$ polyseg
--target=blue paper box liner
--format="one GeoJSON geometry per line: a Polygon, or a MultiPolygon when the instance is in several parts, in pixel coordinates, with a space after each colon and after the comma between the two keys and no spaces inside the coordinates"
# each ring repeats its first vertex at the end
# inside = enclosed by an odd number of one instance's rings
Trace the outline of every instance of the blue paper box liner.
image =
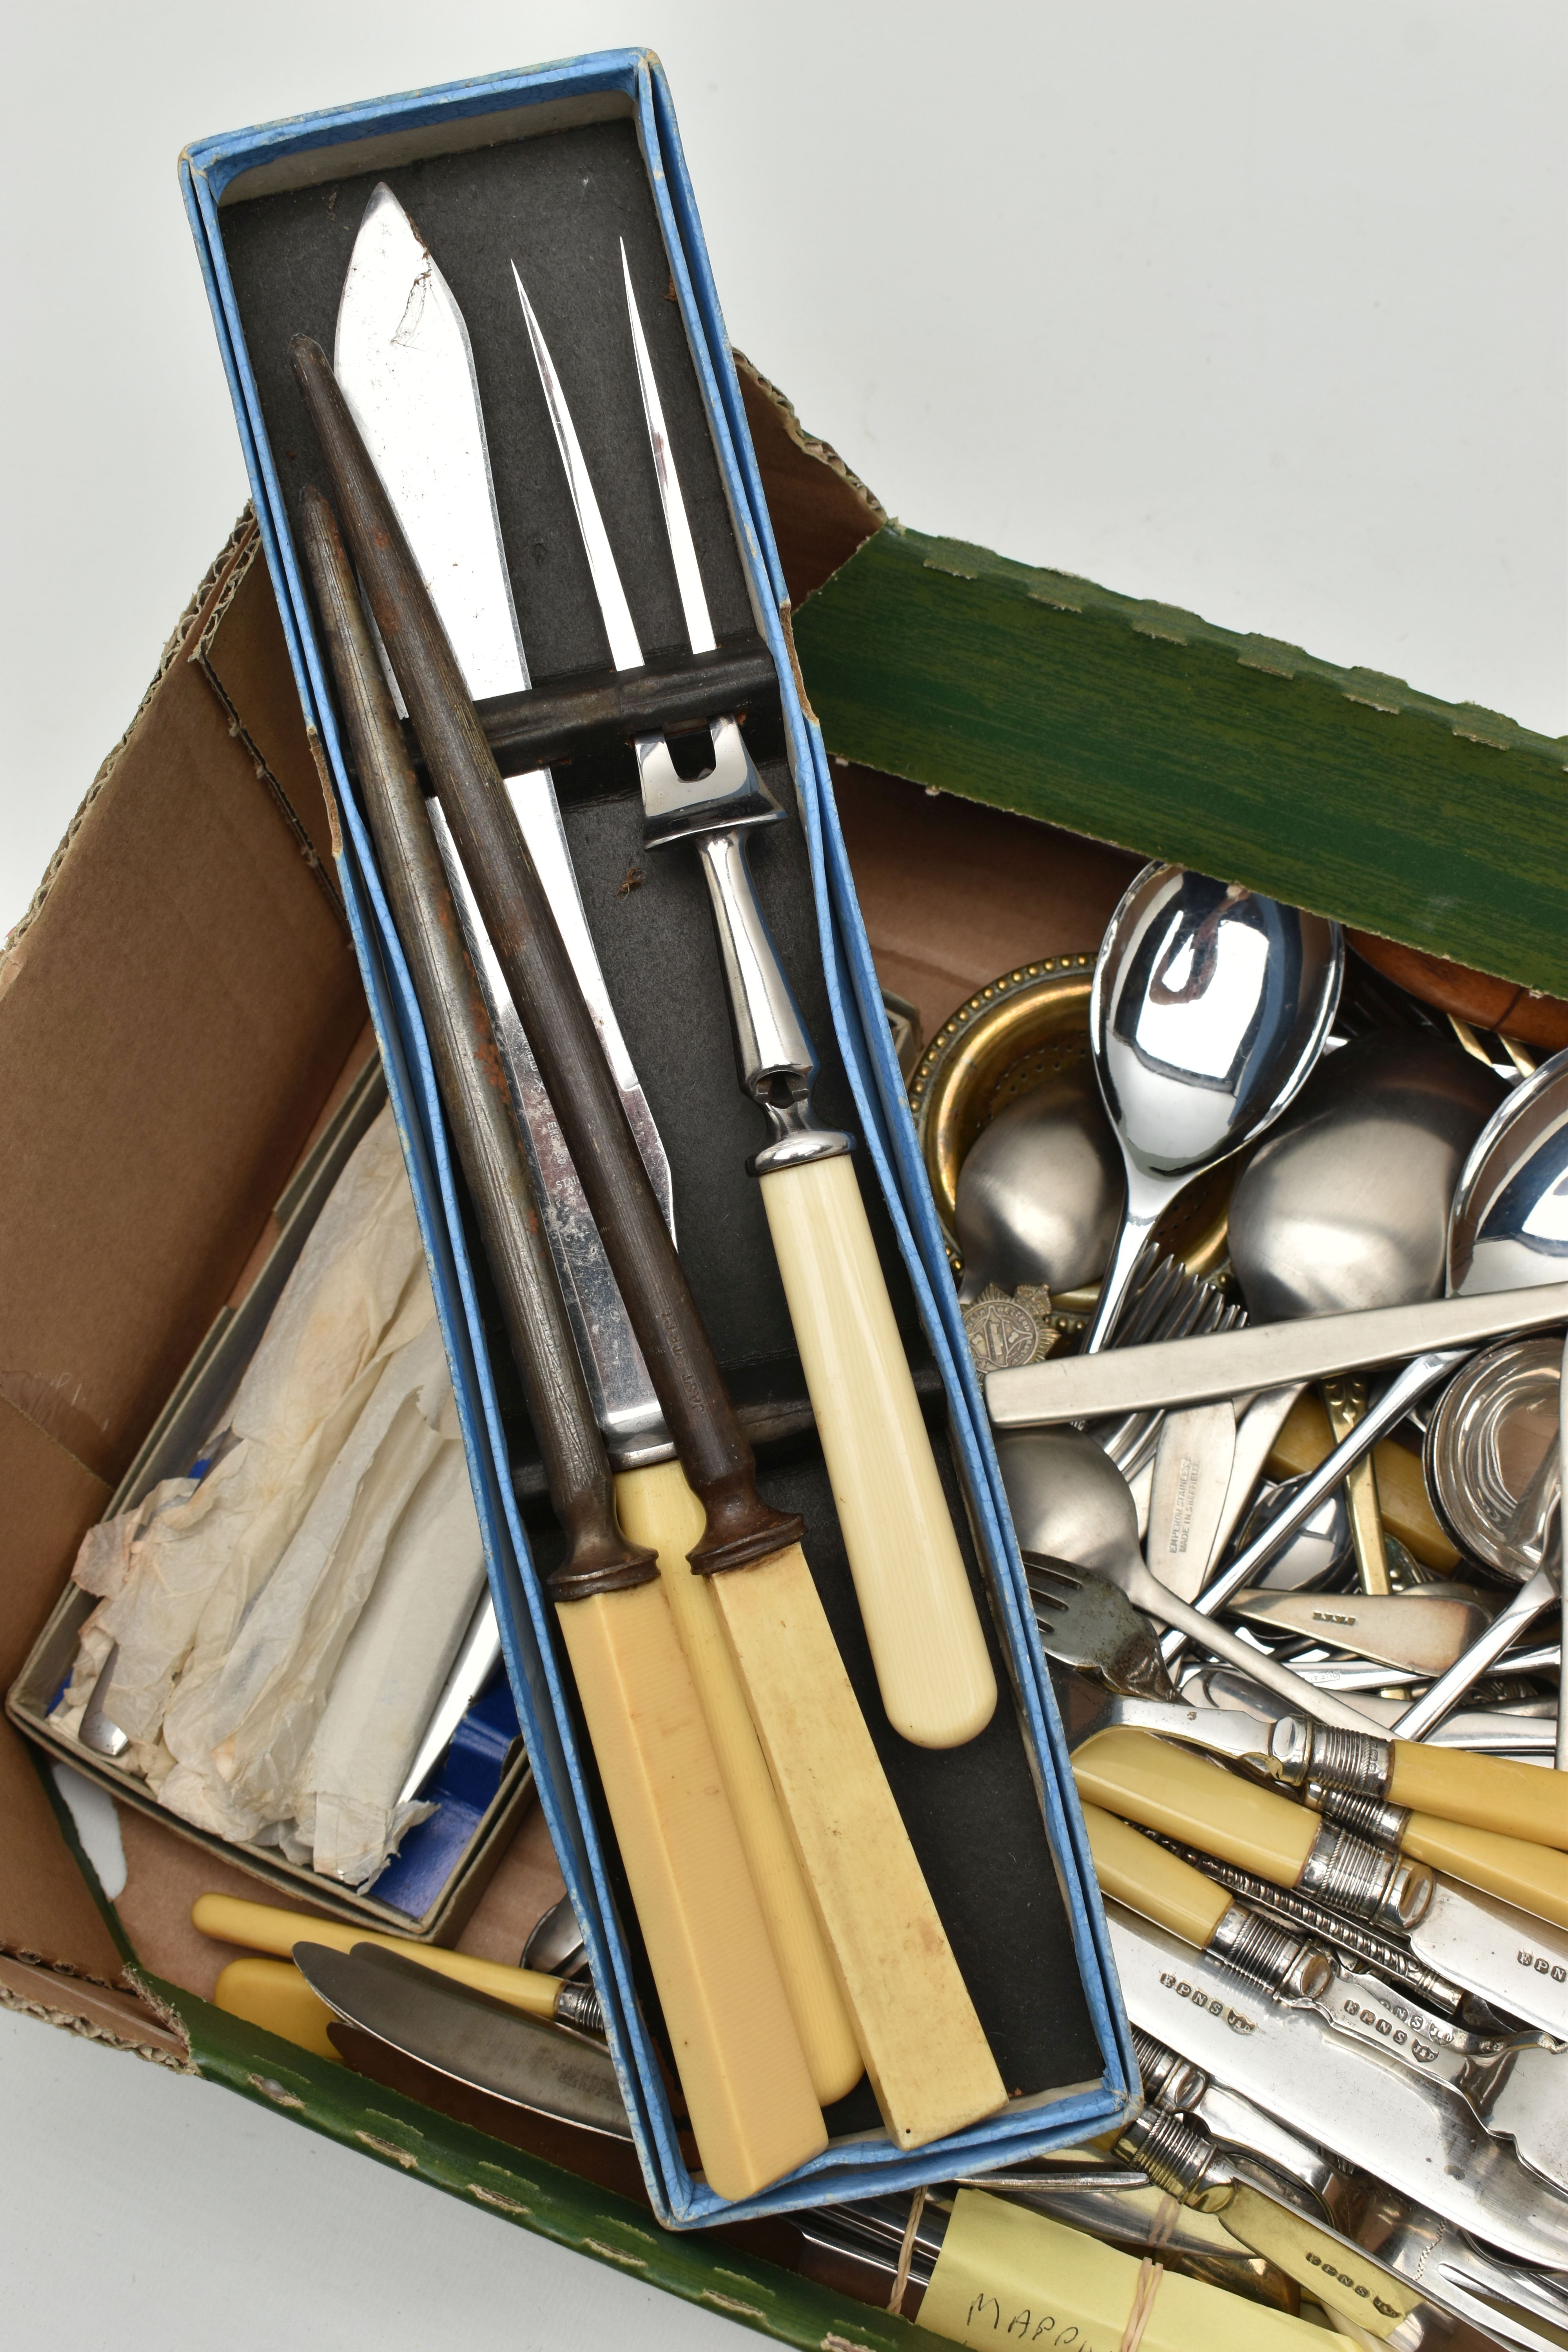
{"type": "Polygon", "coordinates": [[[199,141],[181,159],[182,178],[305,718],[331,774],[342,826],[341,880],[416,1197],[471,1474],[510,1685],[539,1793],[605,2007],[612,2050],[654,2210],[668,2226],[686,2227],[892,2191],[1006,2166],[1110,2130],[1137,2099],[1139,2082],[1080,1815],[941,1236],[924,1176],[837,823],[821,734],[802,708],[785,632],[786,595],[663,68],[650,53],[626,48],[371,101],[199,141]],[[640,2015],[540,1581],[512,1492],[508,1453],[459,1207],[459,1190],[421,1019],[336,730],[332,702],[226,264],[219,204],[241,174],[252,190],[327,176],[329,150],[354,147],[344,171],[504,137],[522,109],[559,110],[563,121],[594,98],[618,97],[635,122],[733,518],[757,622],[779,669],[790,761],[810,851],[819,940],[834,1022],[858,1112],[862,1150],[879,1183],[947,1395],[952,1438],[992,1595],[1105,2072],[1099,2083],[1023,2101],[952,2137],[906,2155],[878,2135],[841,2142],[753,2199],[729,2204],[686,2169],[654,2047],[640,2015]]]}

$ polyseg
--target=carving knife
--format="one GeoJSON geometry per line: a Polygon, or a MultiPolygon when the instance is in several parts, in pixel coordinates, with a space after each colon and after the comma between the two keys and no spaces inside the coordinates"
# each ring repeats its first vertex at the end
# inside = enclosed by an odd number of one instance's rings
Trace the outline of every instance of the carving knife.
{"type": "Polygon", "coordinates": [[[401,530],[319,345],[300,336],[290,353],[371,606],[510,990],[547,1084],[704,1522],[686,1558],[708,1581],[839,1971],[858,2041],[893,2143],[907,2149],[958,2131],[1006,2104],[1006,2093],[857,1703],[800,1544],[801,1520],[769,1507],[756,1491],[754,1466],[548,905],[456,662],[401,530]]]}
{"type": "MultiPolygon", "coordinates": [[[[616,1513],[628,1536],[657,1552],[820,2101],[831,2105],[858,2081],[863,2064],[826,1939],[704,1583],[687,1573],[683,1555],[700,1530],[701,1510],[686,1486],[647,1369],[576,1171],[438,800],[427,810],[521,1123],[536,1191],[598,1423],[616,1472],[616,1513]]],[[[367,204],[339,305],[335,348],[341,387],[412,549],[470,694],[478,698],[526,688],[528,677],[500,533],[471,349],[463,316],[439,268],[391,189],[383,183],[367,204]]],[[[505,786],[602,1042],[644,1165],[673,1235],[669,1171],[663,1146],[618,1026],[585,921],[549,772],[536,771],[505,786]]],[[[456,1725],[495,1661],[500,1638],[489,1601],[437,1711],[456,1725]]],[[[435,1759],[436,1723],[420,1749],[420,1778],[435,1759]]]]}
{"type": "MultiPolygon", "coordinates": [[[[717,923],[743,1088],[769,1114],[774,1139],[754,1160],[884,1705],[893,1727],[916,1744],[947,1748],[973,1738],[995,1711],[994,1676],[844,1137],[814,1123],[809,1102],[817,1063],[752,886],[746,853],[747,832],[785,814],[755,769],[735,717],[711,721],[712,768],[694,783],[679,777],[663,736],[640,737],[636,745],[648,848],[697,840],[717,923]]],[[[567,403],[541,327],[514,263],[514,278],[616,667],[634,671],[645,661],[567,403]]],[[[634,353],[689,641],[694,654],[717,648],[702,581],[623,246],[621,258],[634,353]]]]}
{"type": "Polygon", "coordinates": [[[1391,2060],[1380,2047],[1346,2037],[1310,2006],[1289,2006],[1252,1987],[1227,1967],[1111,1901],[1106,1910],[1119,1976],[1131,2021],[1255,2104],[1447,2221],[1517,2260],[1557,2270],[1568,2265],[1568,2198],[1522,2165],[1504,2141],[1487,2133],[1467,2103],[1391,2060]]]}

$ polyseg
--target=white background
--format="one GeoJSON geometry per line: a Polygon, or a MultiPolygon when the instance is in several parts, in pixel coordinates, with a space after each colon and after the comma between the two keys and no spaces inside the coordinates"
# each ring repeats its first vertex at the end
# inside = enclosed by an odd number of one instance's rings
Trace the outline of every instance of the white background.
{"type": "MultiPolygon", "coordinates": [[[[174,178],[176,152],[191,138],[281,114],[613,44],[650,43],[668,65],[732,336],[902,519],[1473,700],[1554,736],[1568,729],[1564,260],[1568,247],[1568,11],[1556,0],[582,0],[578,3],[243,0],[58,0],[11,10],[3,82],[7,352],[0,380],[5,524],[5,783],[0,789],[0,935],[16,918],[99,761],[131,716],[169,629],[247,495],[229,407],[174,178]]],[[[224,2096],[10,2019],[0,2021],[6,2341],[89,2331],[123,2352],[378,2346],[702,2345],[727,2326],[559,2253],[224,2096]]]]}
{"type": "Polygon", "coordinates": [[[195,136],[322,105],[618,43],[650,43],[667,60],[732,336],[903,520],[1393,674],[1555,735],[1568,729],[1564,278],[1568,14],[1559,0],[801,0],[773,9],[754,0],[55,0],[13,4],[2,140],[10,352],[0,375],[5,562],[5,783],[0,791],[0,937],[16,917],[100,760],[134,709],[167,633],[247,494],[228,402],[174,177],[178,148],[195,136]]]}

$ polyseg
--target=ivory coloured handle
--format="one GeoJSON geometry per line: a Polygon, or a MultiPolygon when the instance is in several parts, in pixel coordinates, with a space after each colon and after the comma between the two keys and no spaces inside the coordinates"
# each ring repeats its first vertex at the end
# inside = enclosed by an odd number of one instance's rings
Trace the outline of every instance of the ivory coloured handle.
{"type": "Polygon", "coordinates": [[[1536,1916],[1568,1928],[1568,1856],[1547,1847],[1420,1813],[1413,1814],[1400,1841],[1403,1852],[1536,1916]]]}
{"type": "Polygon", "coordinates": [[[900,2148],[921,2147],[1004,2106],[1007,2095],[843,1664],[801,1547],[795,1545],[756,1566],[714,1576],[710,1586],[746,1693],[748,1706],[834,1954],[858,2042],[890,2137],[900,2148]]]}
{"type": "Polygon", "coordinates": [[[1072,1766],[1080,1795],[1115,1813],[1285,1886],[1294,1886],[1321,1826],[1316,1815],[1286,1798],[1240,1780],[1204,1756],[1137,1729],[1119,1726],[1093,1735],[1073,1752],[1072,1766]]]}
{"type": "Polygon", "coordinates": [[[1102,1891],[1199,1949],[1206,1947],[1230,1904],[1231,1896],[1180,1857],[1157,1845],[1129,1823],[1092,1803],[1084,1803],[1082,1810],[1095,1869],[1102,1891]]]}
{"type": "Polygon", "coordinates": [[[984,1637],[868,1224],[852,1160],[842,1154],[763,1174],[761,1190],[885,1710],[895,1729],[916,1745],[942,1748],[964,1744],[982,1731],[994,1711],[997,1691],[984,1637]]]}
{"type": "Polygon", "coordinates": [[[214,1939],[288,1959],[296,1942],[310,1941],[346,1953],[365,1941],[396,1950],[407,1958],[536,2016],[552,2020],[562,1980],[553,1977],[289,1909],[210,1893],[198,1897],[192,1907],[192,1925],[214,1939]]]}
{"type": "Polygon", "coordinates": [[[557,1604],[557,1622],[568,1653],[704,2172],[716,2194],[731,2200],[752,2195],[826,2148],[826,2132],[689,1665],[682,1651],[662,1580],[557,1604]]]}
{"type": "Polygon", "coordinates": [[[617,1513],[626,1536],[657,1552],[664,1591],[703,1708],[728,1801],[742,1844],[818,2100],[825,2107],[845,2095],[862,2076],[863,2063],[834,1961],[751,1718],[742,1684],[715,1606],[710,1579],[693,1573],[685,1557],[701,1535],[705,1514],[677,1461],[621,1473],[615,1481],[617,1513]]]}
{"type": "Polygon", "coordinates": [[[340,2065],[343,2060],[327,2034],[334,2012],[317,1996],[290,1960],[246,1957],[228,1963],[219,1974],[213,1997],[216,2007],[340,2065]]]}
{"type": "Polygon", "coordinates": [[[1388,1800],[1420,1812],[1550,1848],[1568,1848],[1568,1774],[1511,1760],[1396,1739],[1392,1744],[1388,1800]]]}

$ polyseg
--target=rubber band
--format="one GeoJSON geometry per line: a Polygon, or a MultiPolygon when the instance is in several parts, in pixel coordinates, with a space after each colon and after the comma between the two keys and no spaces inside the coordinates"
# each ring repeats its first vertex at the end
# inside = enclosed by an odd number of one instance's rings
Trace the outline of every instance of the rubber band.
{"type": "Polygon", "coordinates": [[[1153,2309],[1156,2295],[1165,2274],[1163,2264],[1147,2257],[1141,2263],[1132,2302],[1117,2352],[1138,2352],[1153,2309]]]}
{"type": "Polygon", "coordinates": [[[927,2190],[922,2186],[913,2196],[900,2247],[892,2291],[888,2306],[890,2315],[902,2316],[901,2307],[909,2281],[919,2226],[927,2200],[927,2190]]]}

